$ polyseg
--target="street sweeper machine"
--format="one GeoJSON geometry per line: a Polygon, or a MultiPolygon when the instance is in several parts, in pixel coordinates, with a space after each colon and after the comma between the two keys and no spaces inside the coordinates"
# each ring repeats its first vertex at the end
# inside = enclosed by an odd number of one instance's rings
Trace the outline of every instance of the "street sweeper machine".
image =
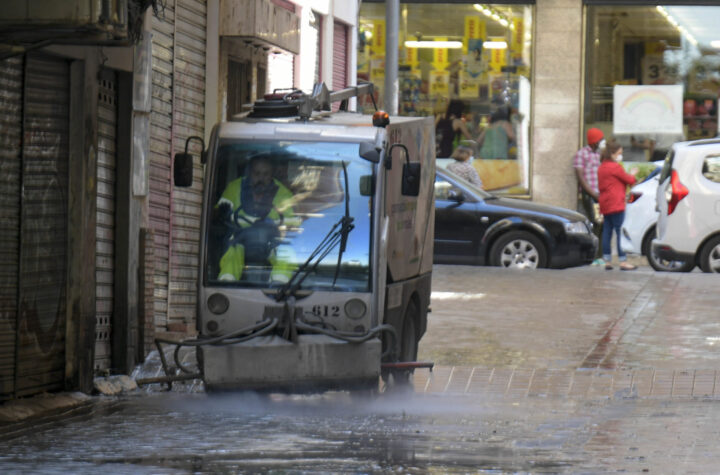
{"type": "MultiPolygon", "coordinates": [[[[435,133],[432,118],[390,117],[379,110],[373,116],[344,111],[349,98],[372,92],[371,83],[330,93],[323,84],[317,84],[310,95],[297,90],[277,91],[254,103],[252,110],[214,127],[206,150],[203,143],[204,187],[198,283],[197,338],[171,344],[196,347],[200,373],[207,390],[320,391],[331,389],[377,389],[381,377],[389,382],[407,383],[411,370],[431,363],[417,363],[418,344],[425,331],[430,302],[434,220],[435,133]],[[340,102],[340,111],[330,111],[335,102],[340,102]]],[[[187,152],[175,154],[175,186],[192,185],[193,157],[187,152]]]]}

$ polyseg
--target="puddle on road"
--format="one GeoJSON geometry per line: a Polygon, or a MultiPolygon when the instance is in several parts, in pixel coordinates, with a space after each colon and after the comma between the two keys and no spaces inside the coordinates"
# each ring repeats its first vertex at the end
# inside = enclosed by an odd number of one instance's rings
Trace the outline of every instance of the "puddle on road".
{"type": "Polygon", "coordinates": [[[399,394],[360,399],[344,392],[307,396],[290,395],[157,393],[126,398],[113,405],[113,409],[76,424],[61,424],[42,432],[8,442],[0,456],[0,467],[18,471],[45,468],[57,473],[97,473],[99,466],[117,473],[145,473],[234,473],[238,472],[317,473],[357,472],[464,473],[471,471],[500,472],[533,471],[541,467],[561,467],[570,465],[549,446],[515,445],[515,434],[521,426],[497,419],[496,410],[477,402],[399,394]]]}
{"type": "Polygon", "coordinates": [[[596,401],[552,400],[488,401],[404,394],[384,395],[374,399],[359,399],[343,392],[309,396],[231,394],[153,393],[119,399],[108,411],[82,421],[59,424],[0,444],[0,467],[4,472],[96,474],[99,470],[114,473],[430,473],[593,473],[617,470],[638,473],[646,469],[659,473],[679,460],[703,468],[716,467],[720,457],[712,448],[720,427],[720,412],[710,403],[646,400],[596,401]]]}

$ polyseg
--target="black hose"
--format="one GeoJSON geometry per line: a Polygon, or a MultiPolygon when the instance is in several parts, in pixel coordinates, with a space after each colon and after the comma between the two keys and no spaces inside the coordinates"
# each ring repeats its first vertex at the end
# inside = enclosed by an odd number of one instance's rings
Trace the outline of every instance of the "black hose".
{"type": "Polygon", "coordinates": [[[278,319],[272,319],[262,321],[253,325],[216,337],[208,339],[191,339],[180,341],[175,341],[156,337],[155,342],[159,351],[165,372],[168,374],[168,370],[165,363],[160,343],[176,345],[173,356],[176,365],[183,373],[192,373],[192,371],[182,365],[179,359],[179,352],[181,347],[186,346],[197,347],[207,345],[225,345],[243,342],[256,337],[261,336],[271,331],[278,325],[278,319]]]}
{"type": "Polygon", "coordinates": [[[360,334],[349,332],[338,331],[314,326],[298,320],[296,323],[297,328],[309,332],[318,333],[337,338],[352,343],[362,343],[374,337],[379,333],[384,332],[388,332],[392,337],[392,343],[388,348],[381,356],[384,357],[390,355],[394,356],[397,352],[397,347],[398,343],[397,334],[394,327],[388,324],[383,324],[370,329],[364,334],[360,334]]]}

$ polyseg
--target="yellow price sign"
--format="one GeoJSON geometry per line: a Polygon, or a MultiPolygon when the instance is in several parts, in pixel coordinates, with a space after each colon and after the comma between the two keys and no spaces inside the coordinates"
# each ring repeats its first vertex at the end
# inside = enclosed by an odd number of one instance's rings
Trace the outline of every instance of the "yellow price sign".
{"type": "Polygon", "coordinates": [[[383,20],[374,20],[373,23],[373,27],[371,47],[372,52],[377,55],[381,55],[381,56],[385,54],[386,36],[386,22],[383,20]]]}

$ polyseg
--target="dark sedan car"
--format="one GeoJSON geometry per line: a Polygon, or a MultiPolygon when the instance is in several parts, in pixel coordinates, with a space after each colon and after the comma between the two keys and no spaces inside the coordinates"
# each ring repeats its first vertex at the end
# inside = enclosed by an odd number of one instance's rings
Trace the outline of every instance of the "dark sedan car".
{"type": "Polygon", "coordinates": [[[488,265],[518,268],[559,268],[589,264],[594,258],[598,242],[586,217],[574,211],[558,207],[544,205],[522,200],[498,197],[473,186],[454,174],[438,166],[435,183],[435,222],[434,263],[488,265]]]}

